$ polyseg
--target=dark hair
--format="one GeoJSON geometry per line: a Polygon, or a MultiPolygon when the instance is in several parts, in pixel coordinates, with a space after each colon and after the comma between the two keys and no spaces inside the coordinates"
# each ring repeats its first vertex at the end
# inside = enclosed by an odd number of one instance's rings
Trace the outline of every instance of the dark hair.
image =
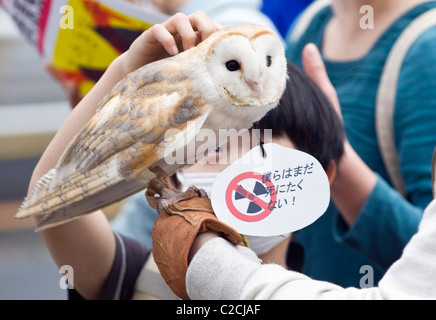
{"type": "Polygon", "coordinates": [[[289,77],[285,91],[277,107],[272,110],[263,118],[259,121],[258,125],[260,129],[272,129],[272,133],[273,137],[285,135],[292,141],[299,150],[309,153],[319,161],[326,171],[332,160],[338,162],[342,156],[344,151],[343,143],[345,138],[343,123],[321,90],[300,68],[289,62],[287,63],[289,77]]]}

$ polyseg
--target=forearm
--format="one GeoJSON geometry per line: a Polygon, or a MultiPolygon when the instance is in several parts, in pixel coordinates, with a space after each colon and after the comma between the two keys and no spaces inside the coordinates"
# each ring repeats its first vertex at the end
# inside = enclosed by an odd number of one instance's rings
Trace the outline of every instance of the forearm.
{"type": "Polygon", "coordinates": [[[410,203],[405,199],[385,181],[371,170],[354,151],[347,142],[345,154],[340,164],[339,174],[333,183],[331,188],[333,201],[336,208],[334,228],[335,237],[358,251],[376,263],[381,267],[386,269],[399,258],[405,245],[416,231],[422,214],[422,209],[410,203]],[[391,240],[386,242],[386,238],[391,240]]]}
{"type": "Polygon", "coordinates": [[[86,299],[98,299],[111,269],[113,263],[115,252],[115,242],[114,235],[110,227],[107,219],[103,212],[99,211],[82,217],[66,224],[45,230],[41,232],[45,242],[51,254],[53,259],[59,268],[64,265],[72,266],[74,274],[74,288],[86,299]]]}
{"type": "Polygon", "coordinates": [[[307,299],[433,299],[436,295],[433,266],[436,261],[434,246],[436,234],[436,201],[434,200],[426,209],[419,228],[419,232],[413,236],[409,243],[404,249],[402,257],[389,269],[377,287],[363,289],[351,288],[345,289],[334,284],[323,281],[317,281],[297,272],[289,271],[279,266],[272,264],[261,264],[254,253],[247,248],[235,246],[215,235],[202,235],[198,236],[192,249],[194,256],[189,266],[186,279],[187,290],[191,299],[307,299]]]}
{"type": "Polygon", "coordinates": [[[376,185],[377,179],[375,174],[364,162],[357,154],[351,146],[348,141],[346,141],[344,155],[339,164],[338,173],[331,186],[331,193],[333,202],[338,209],[342,217],[348,226],[352,226],[356,221],[363,206],[376,185]]]}
{"type": "Polygon", "coordinates": [[[413,205],[406,200],[381,177],[377,175],[377,182],[375,187],[362,208],[356,221],[352,226],[346,226],[341,220],[338,212],[334,212],[334,218],[333,231],[336,239],[353,248],[386,270],[394,262],[401,256],[404,247],[416,232],[422,215],[422,209],[413,205]]]}
{"type": "Polygon", "coordinates": [[[204,244],[194,257],[188,269],[186,280],[187,290],[191,299],[242,299],[247,300],[260,299],[264,300],[271,299],[381,299],[378,288],[362,290],[353,288],[345,289],[327,282],[313,280],[303,274],[287,270],[275,264],[261,264],[255,254],[247,248],[234,246],[223,239],[213,239],[204,244]]]}

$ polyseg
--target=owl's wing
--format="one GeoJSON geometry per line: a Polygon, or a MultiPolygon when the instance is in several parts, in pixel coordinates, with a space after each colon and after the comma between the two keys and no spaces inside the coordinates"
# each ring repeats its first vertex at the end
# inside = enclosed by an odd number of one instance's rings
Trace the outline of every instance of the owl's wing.
{"type": "MultiPolygon", "coordinates": [[[[187,129],[188,120],[203,123],[208,113],[200,94],[190,91],[189,80],[176,64],[168,63],[164,69],[161,65],[158,77],[147,76],[151,69],[144,67],[131,74],[115,86],[88,124],[77,134],[68,146],[55,167],[39,180],[16,214],[17,219],[41,214],[43,218],[39,226],[41,230],[45,228],[69,221],[83,214],[91,212],[109,205],[145,188],[154,175],[149,168],[160,161],[163,155],[164,137],[172,129],[179,134],[187,129]]],[[[170,148],[180,148],[180,145],[169,143],[170,148]]]]}

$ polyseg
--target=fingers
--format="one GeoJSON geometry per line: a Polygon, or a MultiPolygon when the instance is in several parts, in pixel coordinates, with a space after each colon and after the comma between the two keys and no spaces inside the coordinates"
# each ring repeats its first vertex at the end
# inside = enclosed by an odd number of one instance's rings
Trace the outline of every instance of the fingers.
{"type": "Polygon", "coordinates": [[[200,35],[200,41],[204,41],[206,39],[215,32],[223,28],[221,24],[211,21],[209,17],[203,12],[199,11],[195,13],[188,16],[188,18],[191,23],[191,24],[196,32],[197,30],[200,35]]]}
{"type": "MultiPolygon", "coordinates": [[[[195,46],[202,41],[218,30],[218,26],[203,12],[200,11],[187,16],[182,13],[177,13],[161,25],[172,35],[171,48],[172,52],[176,52],[174,49],[177,43],[177,40],[181,39],[181,50],[187,50],[195,46]]],[[[169,47],[169,41],[166,45],[169,47]]],[[[171,54],[171,52],[167,50],[167,52],[171,54]]]]}
{"type": "Polygon", "coordinates": [[[330,81],[323,61],[320,53],[318,49],[315,44],[309,43],[311,44],[307,44],[303,50],[302,56],[302,60],[304,69],[307,74],[320,88],[324,93],[328,99],[339,115],[341,114],[339,101],[337,95],[336,91],[334,87],[330,81]]]}
{"type": "Polygon", "coordinates": [[[164,48],[170,55],[176,55],[179,51],[175,40],[174,37],[169,31],[166,27],[161,24],[154,24],[148,31],[149,38],[149,42],[155,44],[160,43],[164,48]]]}
{"type": "Polygon", "coordinates": [[[125,75],[134,70],[148,63],[165,58],[169,56],[178,54],[181,51],[187,50],[195,46],[216,31],[223,27],[218,24],[214,23],[205,13],[200,11],[188,16],[182,13],[177,13],[161,24],[156,24],[144,32],[133,42],[128,51],[128,54],[123,57],[123,68],[125,75]]]}
{"type": "Polygon", "coordinates": [[[168,20],[162,24],[173,37],[175,45],[177,43],[176,39],[181,39],[182,45],[182,50],[187,50],[195,46],[197,40],[197,36],[189,20],[185,15],[181,13],[177,13],[168,20]]]}

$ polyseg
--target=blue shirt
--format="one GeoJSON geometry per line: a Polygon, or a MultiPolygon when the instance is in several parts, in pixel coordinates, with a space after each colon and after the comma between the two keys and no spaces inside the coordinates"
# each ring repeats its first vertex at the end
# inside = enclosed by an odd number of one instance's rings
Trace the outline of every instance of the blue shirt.
{"type": "Polygon", "coordinates": [[[299,14],[302,11],[313,1],[311,0],[295,0],[291,1],[287,0],[264,0],[261,10],[272,19],[278,30],[283,38],[285,38],[289,29],[289,28],[294,20],[299,14]]]}
{"type": "MultiPolygon", "coordinates": [[[[378,180],[374,190],[365,203],[354,226],[348,228],[341,218],[336,208],[332,204],[324,215],[312,225],[298,232],[295,236],[303,246],[305,255],[303,272],[313,278],[333,282],[343,286],[360,286],[361,280],[370,275],[365,270],[374,270],[374,286],[390,265],[401,256],[403,248],[417,230],[423,211],[432,198],[431,185],[431,161],[436,142],[436,52],[436,28],[431,28],[419,37],[406,56],[398,81],[398,87],[394,115],[394,135],[402,172],[406,185],[408,201],[390,186],[389,179],[379,151],[375,130],[375,104],[379,81],[387,57],[395,41],[406,27],[418,16],[428,10],[436,8],[436,0],[416,6],[398,19],[378,40],[367,54],[359,60],[340,62],[324,60],[329,77],[337,92],[341,106],[347,137],[354,149],[372,170],[377,173],[378,180]]],[[[311,42],[321,48],[325,28],[333,15],[330,5],[319,12],[299,39],[294,42],[288,40],[287,58],[301,66],[302,47],[311,42]]]]}

